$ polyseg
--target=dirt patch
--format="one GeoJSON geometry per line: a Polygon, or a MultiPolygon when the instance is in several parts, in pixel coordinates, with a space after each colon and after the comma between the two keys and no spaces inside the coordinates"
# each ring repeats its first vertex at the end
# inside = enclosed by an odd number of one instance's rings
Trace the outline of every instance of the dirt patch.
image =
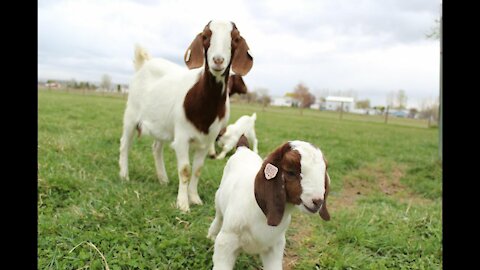
{"type": "Polygon", "coordinates": [[[400,179],[405,175],[406,168],[405,166],[393,163],[377,162],[365,166],[348,174],[344,179],[344,184],[339,196],[333,197],[333,195],[330,203],[332,210],[355,207],[356,201],[360,198],[376,193],[381,193],[387,196],[391,196],[397,199],[401,202],[406,202],[425,203],[431,201],[429,200],[415,195],[408,187],[400,183],[400,179]]]}
{"type": "MultiPolygon", "coordinates": [[[[408,209],[413,204],[420,204],[432,202],[431,200],[415,195],[411,189],[400,183],[400,179],[404,176],[407,168],[405,166],[391,162],[378,162],[363,166],[357,170],[353,171],[344,177],[342,190],[338,193],[331,194],[328,198],[328,208],[331,213],[335,213],[335,211],[348,208],[355,208],[357,200],[363,197],[378,193],[393,197],[403,203],[408,203],[408,209]]],[[[304,226],[309,223],[305,215],[297,214],[292,220],[290,227],[287,233],[287,244],[285,248],[283,262],[283,270],[290,270],[295,269],[299,257],[296,251],[307,244],[307,242],[312,233],[312,226],[304,226]]]]}

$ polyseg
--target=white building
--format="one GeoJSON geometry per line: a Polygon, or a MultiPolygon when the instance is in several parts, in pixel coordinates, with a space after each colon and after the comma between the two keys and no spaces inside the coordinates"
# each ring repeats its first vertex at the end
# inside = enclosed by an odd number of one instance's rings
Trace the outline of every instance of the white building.
{"type": "Polygon", "coordinates": [[[292,107],[292,104],[297,101],[294,100],[290,97],[273,97],[271,103],[272,106],[281,106],[292,107]]]}
{"type": "Polygon", "coordinates": [[[350,111],[354,109],[354,98],[350,97],[344,97],[328,96],[327,98],[326,96],[325,106],[326,110],[337,111],[335,110],[340,110],[340,109],[343,104],[343,111],[350,111]]]}

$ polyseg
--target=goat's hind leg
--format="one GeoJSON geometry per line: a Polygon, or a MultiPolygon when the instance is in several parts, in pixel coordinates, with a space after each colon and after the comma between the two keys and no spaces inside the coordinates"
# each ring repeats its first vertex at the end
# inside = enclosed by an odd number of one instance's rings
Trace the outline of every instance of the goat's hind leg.
{"type": "Polygon", "coordinates": [[[223,224],[223,216],[217,206],[216,208],[216,212],[215,217],[210,226],[208,231],[207,238],[211,239],[214,242],[223,224]]]}
{"type": "Polygon", "coordinates": [[[153,153],[155,161],[156,171],[158,179],[160,182],[160,184],[167,184],[169,181],[168,176],[166,172],[163,156],[163,148],[164,142],[163,142],[159,140],[155,140],[152,146],[153,153]]]}
{"type": "Polygon", "coordinates": [[[119,174],[121,179],[128,180],[129,180],[128,163],[128,155],[132,144],[134,133],[136,127],[136,123],[125,119],[124,122],[123,131],[122,136],[120,140],[120,149],[119,162],[120,172],[119,174]]]}

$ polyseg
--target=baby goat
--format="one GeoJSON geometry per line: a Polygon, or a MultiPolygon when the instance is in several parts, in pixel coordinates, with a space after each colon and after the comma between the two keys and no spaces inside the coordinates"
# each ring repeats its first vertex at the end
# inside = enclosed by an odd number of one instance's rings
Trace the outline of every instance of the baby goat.
{"type": "MultiPolygon", "coordinates": [[[[228,85],[227,87],[229,96],[231,96],[234,94],[246,94],[248,91],[246,86],[241,76],[235,74],[231,74],[229,79],[228,81],[228,85]]],[[[208,154],[210,158],[215,158],[216,156],[215,146],[215,142],[214,142],[210,145],[208,154]]],[[[227,127],[223,126],[219,134],[220,137],[225,131],[227,127]]],[[[220,138],[217,136],[216,141],[220,138]]]]}
{"type": "Polygon", "coordinates": [[[258,154],[258,143],[255,132],[256,113],[254,113],[250,116],[246,115],[240,117],[234,124],[228,125],[223,134],[221,133],[219,134],[219,138],[217,138],[217,143],[222,149],[221,153],[215,159],[223,159],[226,155],[229,152],[235,147],[237,142],[242,135],[242,134],[246,137],[249,142],[253,144],[253,151],[258,154]]]}
{"type": "Polygon", "coordinates": [[[220,186],[216,193],[215,200],[216,215],[208,231],[208,237],[215,241],[213,260],[214,269],[233,269],[237,255],[242,251],[252,254],[260,254],[264,269],[282,269],[283,254],[286,241],[285,234],[290,222],[292,212],[296,207],[307,213],[318,213],[325,221],[330,219],[326,203],[330,183],[330,179],[327,172],[327,165],[323,153],[317,148],[309,143],[301,141],[290,141],[277,148],[264,160],[239,141],[237,150],[230,158],[225,166],[220,186]]]}
{"type": "Polygon", "coordinates": [[[247,74],[253,65],[253,60],[246,42],[233,22],[210,21],[196,37],[186,51],[184,60],[189,69],[184,68],[172,62],[162,59],[151,59],[147,52],[138,46],[135,53],[135,66],[136,72],[130,85],[130,91],[124,116],[123,133],[121,139],[119,164],[121,178],[128,179],[128,154],[135,130],[154,137],[153,150],[157,175],[161,183],[168,183],[163,157],[163,147],[165,143],[173,141],[171,145],[176,153],[179,184],[177,199],[177,207],[183,211],[189,211],[190,203],[203,204],[197,192],[198,179],[209,147],[215,140],[221,128],[228,122],[230,110],[227,88],[231,68],[238,77],[247,74]],[[193,168],[190,167],[189,149],[194,149],[193,168]]]}

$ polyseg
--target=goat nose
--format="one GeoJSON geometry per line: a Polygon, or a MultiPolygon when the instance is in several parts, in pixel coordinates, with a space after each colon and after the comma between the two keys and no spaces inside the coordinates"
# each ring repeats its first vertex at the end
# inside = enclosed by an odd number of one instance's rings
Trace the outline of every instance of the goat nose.
{"type": "Polygon", "coordinates": [[[214,63],[218,65],[222,64],[224,62],[224,58],[220,56],[214,56],[213,59],[214,63]]]}
{"type": "Polygon", "coordinates": [[[324,200],[323,200],[319,198],[317,199],[312,199],[313,204],[316,206],[320,206],[322,205],[324,200]]]}

